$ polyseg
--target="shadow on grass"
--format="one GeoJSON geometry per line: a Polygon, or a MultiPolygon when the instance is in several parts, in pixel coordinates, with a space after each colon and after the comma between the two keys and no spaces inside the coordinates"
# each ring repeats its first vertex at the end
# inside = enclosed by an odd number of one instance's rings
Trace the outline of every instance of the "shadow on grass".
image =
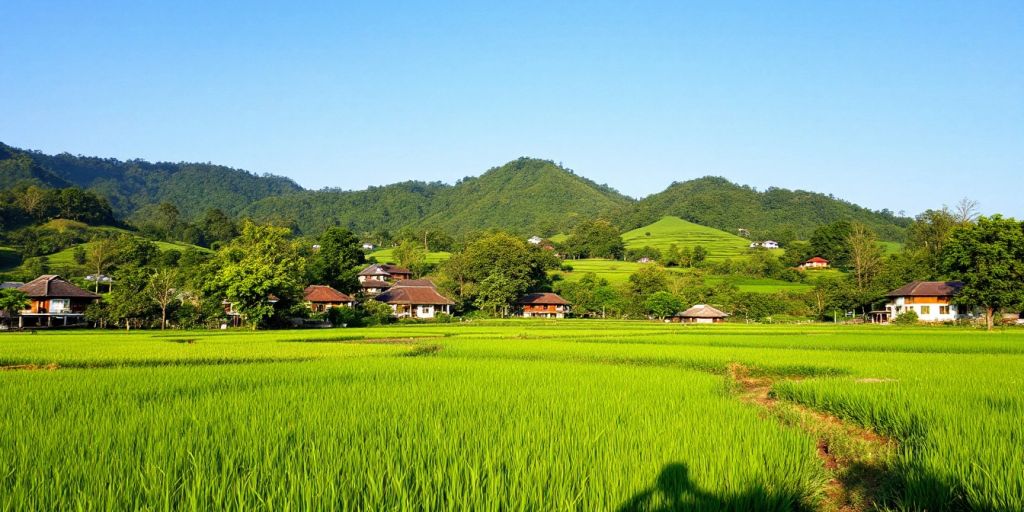
{"type": "Polygon", "coordinates": [[[639,493],[618,508],[619,512],[650,511],[776,511],[809,510],[809,506],[801,501],[801,496],[760,488],[752,488],[739,494],[718,494],[709,492],[698,487],[690,478],[688,466],[683,463],[674,463],[665,466],[652,487],[639,493]]]}

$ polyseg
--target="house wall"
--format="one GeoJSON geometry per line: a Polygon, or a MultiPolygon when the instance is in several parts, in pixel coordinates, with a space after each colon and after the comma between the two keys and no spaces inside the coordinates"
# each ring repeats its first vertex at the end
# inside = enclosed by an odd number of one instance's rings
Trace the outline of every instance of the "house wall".
{"type": "Polygon", "coordinates": [[[542,318],[564,318],[568,308],[564,305],[523,305],[520,315],[525,318],[531,318],[535,317],[542,318]]]}
{"type": "Polygon", "coordinates": [[[963,317],[956,305],[950,304],[950,297],[897,297],[896,299],[888,303],[886,308],[890,313],[890,318],[894,319],[900,315],[909,311],[914,311],[921,322],[939,322],[954,321],[963,317]]]}

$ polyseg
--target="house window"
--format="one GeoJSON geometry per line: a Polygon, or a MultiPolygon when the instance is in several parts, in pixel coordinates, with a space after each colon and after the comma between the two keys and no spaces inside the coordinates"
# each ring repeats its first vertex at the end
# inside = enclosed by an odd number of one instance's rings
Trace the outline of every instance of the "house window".
{"type": "Polygon", "coordinates": [[[939,309],[939,314],[942,315],[949,315],[950,313],[950,306],[940,306],[939,309]]]}
{"type": "Polygon", "coordinates": [[[924,315],[929,315],[930,313],[930,306],[921,306],[921,314],[924,315]]]}
{"type": "Polygon", "coordinates": [[[50,299],[50,313],[62,313],[70,310],[70,299],[50,299]]]}

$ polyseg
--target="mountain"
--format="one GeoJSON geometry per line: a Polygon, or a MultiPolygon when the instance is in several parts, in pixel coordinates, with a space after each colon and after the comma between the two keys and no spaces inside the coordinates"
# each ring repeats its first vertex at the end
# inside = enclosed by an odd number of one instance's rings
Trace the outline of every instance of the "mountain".
{"type": "Polygon", "coordinates": [[[0,143],[0,186],[8,187],[19,181],[54,187],[76,186],[95,191],[108,199],[117,215],[124,217],[144,206],[166,201],[174,204],[187,219],[198,216],[210,208],[218,208],[234,216],[251,203],[263,198],[303,190],[289,178],[271,175],[258,175],[245,171],[212,164],[159,162],[152,163],[141,160],[121,161],[117,159],[77,156],[66,153],[51,156],[39,152],[22,150],[0,143]]]}
{"type": "Polygon", "coordinates": [[[722,177],[704,177],[695,180],[673,183],[665,191],[643,198],[622,222],[625,228],[634,228],[653,222],[666,215],[675,216],[691,222],[733,233],[746,228],[754,239],[807,239],[817,226],[841,220],[861,222],[874,230],[882,240],[902,241],[911,219],[899,217],[888,211],[874,211],[828,195],[807,191],[772,188],[762,191],[732,183],[722,177]]]}

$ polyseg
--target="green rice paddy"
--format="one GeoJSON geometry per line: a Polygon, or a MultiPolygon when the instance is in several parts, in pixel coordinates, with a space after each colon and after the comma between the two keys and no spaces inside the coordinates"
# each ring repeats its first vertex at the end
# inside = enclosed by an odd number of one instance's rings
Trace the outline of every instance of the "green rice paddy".
{"type": "Polygon", "coordinates": [[[627,248],[640,248],[650,246],[666,252],[673,243],[680,248],[687,247],[692,248],[699,245],[709,251],[709,260],[715,261],[744,256],[749,252],[750,240],[716,229],[689,222],[673,216],[666,216],[651,224],[625,233],[622,236],[627,248]]]}
{"type": "Polygon", "coordinates": [[[158,510],[260,509],[445,510],[762,510],[829,509],[830,473],[815,435],[737,398],[726,368],[740,363],[757,375],[775,377],[771,393],[782,401],[823,411],[897,441],[896,458],[880,478],[887,484],[879,508],[915,510],[1019,510],[1024,508],[1024,330],[989,333],[962,329],[734,325],[698,326],[637,322],[574,320],[566,321],[496,321],[443,325],[404,325],[360,330],[168,332],[75,331],[0,336],[0,432],[0,510],[135,509],[158,510]]]}

